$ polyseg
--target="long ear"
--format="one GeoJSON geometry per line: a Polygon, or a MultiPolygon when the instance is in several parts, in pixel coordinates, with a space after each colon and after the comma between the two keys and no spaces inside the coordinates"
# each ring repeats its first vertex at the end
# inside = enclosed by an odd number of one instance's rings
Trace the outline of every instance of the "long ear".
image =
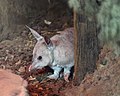
{"type": "Polygon", "coordinates": [[[44,36],[39,35],[36,31],[26,25],[26,27],[30,30],[33,35],[38,41],[42,39],[43,37],[44,36]]]}
{"type": "Polygon", "coordinates": [[[50,37],[49,39],[46,35],[44,38],[46,44],[48,48],[49,49],[53,49],[53,44],[51,40],[50,41],[50,37]]]}

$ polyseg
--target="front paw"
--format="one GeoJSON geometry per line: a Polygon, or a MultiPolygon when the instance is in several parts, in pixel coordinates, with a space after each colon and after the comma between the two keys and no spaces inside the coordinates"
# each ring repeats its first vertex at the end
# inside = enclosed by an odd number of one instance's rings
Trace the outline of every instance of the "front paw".
{"type": "Polygon", "coordinates": [[[59,76],[59,75],[52,74],[52,75],[47,76],[48,78],[57,80],[59,76]]]}

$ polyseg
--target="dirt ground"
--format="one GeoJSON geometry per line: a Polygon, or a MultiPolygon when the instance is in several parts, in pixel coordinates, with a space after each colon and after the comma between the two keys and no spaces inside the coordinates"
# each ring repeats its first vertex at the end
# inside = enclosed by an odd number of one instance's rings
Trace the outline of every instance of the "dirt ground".
{"type": "MultiPolygon", "coordinates": [[[[53,73],[52,72],[54,71],[47,67],[42,70],[37,70],[34,72],[28,72],[28,68],[29,66],[32,62],[32,51],[36,41],[26,27],[23,33],[22,31],[20,36],[13,40],[5,40],[1,42],[0,43],[0,68],[5,69],[11,69],[14,73],[19,75],[28,81],[28,86],[27,88],[29,92],[30,96],[120,96],[120,70],[120,59],[115,57],[111,49],[105,46],[104,47],[101,51],[98,62],[97,63],[98,68],[97,69],[93,74],[87,74],[85,78],[82,82],[80,86],[73,86],[72,81],[72,80],[68,83],[66,82],[61,78],[57,80],[51,80],[45,77],[48,75],[53,73]]],[[[47,12],[47,16],[45,11],[41,11],[41,15],[37,16],[35,19],[31,19],[31,24],[27,24],[36,30],[44,36],[46,35],[50,37],[54,35],[57,30],[62,30],[73,25],[72,13],[69,14],[69,11],[66,15],[66,10],[58,14],[56,14],[53,20],[53,13],[47,12]],[[45,24],[44,20],[47,20],[51,22],[51,24],[45,24]]],[[[52,10],[52,7],[50,7],[49,10],[52,10]]]]}
{"type": "Polygon", "coordinates": [[[115,57],[115,55],[114,55],[112,50],[109,48],[107,47],[109,46],[104,46],[99,57],[99,59],[97,63],[97,70],[92,74],[87,74],[82,82],[80,86],[76,87],[74,86],[71,88],[65,88],[67,89],[62,92],[62,93],[66,94],[63,96],[120,96],[120,69],[119,71],[120,67],[120,57],[115,57]]]}

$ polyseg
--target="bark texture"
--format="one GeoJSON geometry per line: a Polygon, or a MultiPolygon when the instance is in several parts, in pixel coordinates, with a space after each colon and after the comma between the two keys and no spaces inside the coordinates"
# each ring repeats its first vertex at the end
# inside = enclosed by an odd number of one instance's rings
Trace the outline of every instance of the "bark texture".
{"type": "Polygon", "coordinates": [[[96,67],[96,62],[98,55],[98,45],[97,32],[97,28],[95,15],[91,16],[89,15],[88,17],[85,13],[84,8],[85,4],[84,6],[84,0],[81,0],[82,3],[79,4],[83,4],[81,6],[81,8],[83,8],[81,12],[79,13],[81,14],[74,12],[74,20],[75,32],[74,36],[75,42],[75,70],[74,85],[79,85],[84,78],[84,75],[85,77],[86,73],[89,73],[94,72],[94,71],[96,67]]]}

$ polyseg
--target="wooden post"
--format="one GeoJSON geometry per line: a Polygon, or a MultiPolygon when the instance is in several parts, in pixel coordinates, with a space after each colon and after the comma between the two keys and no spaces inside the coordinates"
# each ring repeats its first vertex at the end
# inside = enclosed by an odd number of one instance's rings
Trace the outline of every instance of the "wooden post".
{"type": "Polygon", "coordinates": [[[81,1],[83,5],[80,5],[83,7],[81,12],[79,13],[74,12],[74,26],[75,30],[74,37],[75,42],[74,43],[74,47],[75,51],[74,49],[75,57],[74,55],[75,65],[75,69],[74,67],[75,74],[74,81],[74,85],[79,85],[84,78],[84,75],[85,77],[86,73],[89,73],[94,72],[94,71],[96,67],[96,62],[98,55],[98,45],[97,32],[96,19],[94,15],[88,18],[89,17],[85,14],[84,7],[85,7],[84,2],[86,1],[82,0],[81,1]]]}

